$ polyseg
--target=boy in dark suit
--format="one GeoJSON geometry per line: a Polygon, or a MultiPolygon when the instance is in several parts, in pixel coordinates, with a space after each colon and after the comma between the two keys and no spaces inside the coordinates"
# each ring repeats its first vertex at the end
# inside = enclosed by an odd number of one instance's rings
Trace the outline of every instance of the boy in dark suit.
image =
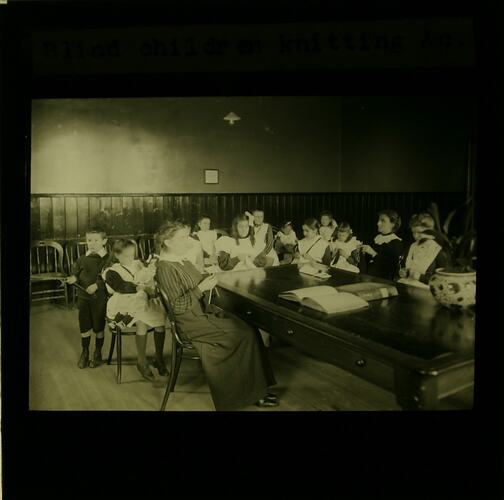
{"type": "Polygon", "coordinates": [[[77,283],[81,288],[77,288],[77,293],[79,316],[79,324],[81,335],[82,352],[78,364],[81,369],[89,366],[93,368],[102,364],[102,354],[101,350],[103,345],[107,298],[107,292],[101,274],[109,257],[105,246],[107,242],[106,232],[100,228],[90,228],[86,233],[87,252],[76,260],[72,269],[72,274],[68,280],[69,284],[77,283]],[[91,335],[94,330],[96,336],[95,349],[92,360],[90,359],[89,350],[91,335]]]}

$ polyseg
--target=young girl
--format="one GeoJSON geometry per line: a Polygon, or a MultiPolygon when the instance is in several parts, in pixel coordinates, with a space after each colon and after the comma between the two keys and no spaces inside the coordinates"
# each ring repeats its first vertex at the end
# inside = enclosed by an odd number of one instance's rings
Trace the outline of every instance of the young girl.
{"type": "Polygon", "coordinates": [[[271,225],[264,222],[264,210],[255,208],[252,213],[252,219],[250,212],[246,211],[245,214],[249,219],[249,223],[253,222],[252,226],[255,239],[258,244],[265,246],[261,252],[261,256],[264,257],[270,254],[273,249],[274,241],[273,231],[271,225]]]}
{"type": "Polygon", "coordinates": [[[266,244],[264,240],[257,239],[254,233],[253,227],[249,226],[249,218],[245,215],[239,215],[233,220],[231,230],[231,236],[224,236],[218,239],[216,245],[218,253],[218,265],[220,269],[224,271],[249,269],[258,267],[279,266],[278,256],[272,247],[266,254],[266,244]]]}
{"type": "Polygon", "coordinates": [[[323,239],[319,234],[319,222],[314,218],[308,218],[302,226],[304,238],[299,241],[295,253],[295,261],[300,263],[307,262],[315,265],[318,264],[329,266],[331,262],[331,251],[328,242],[323,239]]]}
{"type": "Polygon", "coordinates": [[[430,278],[437,268],[442,267],[447,267],[449,264],[449,255],[435,239],[434,231],[435,223],[431,215],[426,213],[411,216],[409,224],[414,241],[410,246],[406,252],[405,265],[399,270],[400,282],[404,282],[413,286],[426,287],[430,278]]]}
{"type": "Polygon", "coordinates": [[[267,392],[269,386],[274,385],[275,381],[264,346],[256,329],[229,312],[217,313],[203,309],[201,300],[204,292],[211,290],[217,285],[217,278],[213,276],[204,277],[191,263],[183,258],[187,250],[189,231],[179,222],[166,222],[159,230],[158,236],[163,248],[157,268],[156,275],[160,289],[167,297],[181,332],[190,339],[201,358],[202,366],[206,376],[216,411],[229,411],[245,407],[254,403],[261,407],[273,407],[279,404],[277,396],[267,392]]]}
{"type": "Polygon", "coordinates": [[[333,237],[335,230],[338,226],[331,212],[326,211],[321,213],[320,220],[320,224],[319,233],[325,241],[330,241],[333,237]]]}
{"type": "Polygon", "coordinates": [[[401,239],[395,233],[400,228],[401,220],[398,214],[393,210],[382,210],[378,215],[378,220],[377,225],[379,234],[376,236],[372,245],[363,245],[360,250],[367,256],[364,262],[367,266],[366,273],[377,277],[392,280],[397,276],[400,257],[403,251],[403,244],[401,239]]]}
{"type": "Polygon", "coordinates": [[[336,239],[330,243],[331,252],[332,256],[331,267],[333,267],[358,273],[360,272],[359,267],[360,253],[359,248],[362,243],[356,239],[348,222],[341,222],[336,229],[336,239]]]}
{"type": "Polygon", "coordinates": [[[195,230],[192,234],[192,237],[200,241],[202,245],[204,258],[208,264],[212,264],[216,262],[216,250],[215,246],[218,236],[216,230],[210,229],[211,225],[211,220],[209,216],[205,215],[202,215],[198,218],[195,230]]]}
{"type": "Polygon", "coordinates": [[[287,264],[291,263],[294,257],[295,248],[298,241],[297,236],[292,226],[291,221],[286,221],[281,227],[275,237],[274,248],[280,259],[280,264],[287,264]]]}
{"type": "Polygon", "coordinates": [[[155,379],[146,359],[146,353],[147,331],[148,327],[155,327],[154,336],[156,357],[155,366],[158,370],[160,375],[164,376],[168,374],[163,357],[163,352],[165,337],[165,321],[166,313],[159,299],[149,298],[149,294],[153,294],[155,288],[153,279],[156,271],[156,261],[152,261],[146,268],[140,260],[135,260],[135,247],[133,242],[123,239],[118,239],[113,245],[113,255],[117,261],[111,265],[102,273],[108,290],[112,295],[108,301],[107,308],[107,317],[114,319],[119,315],[132,317],[132,321],[128,325],[137,324],[136,340],[138,360],[137,369],[144,378],[151,381],[155,379]]]}

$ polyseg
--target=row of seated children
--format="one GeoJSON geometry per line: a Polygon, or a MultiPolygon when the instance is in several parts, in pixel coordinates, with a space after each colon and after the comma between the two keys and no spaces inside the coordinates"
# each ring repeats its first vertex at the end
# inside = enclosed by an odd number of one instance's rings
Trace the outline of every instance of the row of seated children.
{"type": "MultiPolygon", "coordinates": [[[[274,266],[280,264],[279,257],[283,258],[281,264],[290,263],[295,249],[299,243],[290,221],[284,223],[275,236],[273,232],[272,226],[264,221],[264,210],[256,209],[251,213],[247,211],[243,214],[238,215],[232,222],[230,236],[223,236],[219,238],[215,230],[210,229],[211,223],[210,217],[205,215],[198,219],[196,227],[191,236],[201,243],[205,264],[215,264],[217,270],[227,271],[258,267],[274,266]]],[[[318,237],[320,231],[324,241],[331,241],[337,225],[332,216],[328,212],[321,215],[321,224],[317,225],[316,232],[318,237]]],[[[310,227],[308,231],[313,230],[310,218],[310,227]]]]}
{"type": "Polygon", "coordinates": [[[200,228],[196,235],[205,246],[205,256],[212,256],[217,264],[215,270],[224,271],[284,264],[308,262],[313,265],[329,266],[357,273],[361,271],[377,277],[393,280],[399,277],[409,284],[427,283],[435,268],[448,266],[449,255],[436,235],[434,219],[427,213],[412,216],[410,223],[414,243],[405,248],[401,239],[396,233],[401,226],[401,219],[395,210],[384,210],[379,212],[377,224],[378,234],[371,244],[364,244],[356,238],[349,223],[343,221],[337,224],[330,212],[323,212],[319,221],[314,218],[307,219],[302,226],[303,238],[298,240],[291,221],[286,221],[274,236],[271,225],[264,222],[264,211],[255,209],[252,214],[248,212],[233,219],[230,237],[217,238],[217,234],[213,231],[213,236],[209,239],[211,220],[207,215],[199,221],[200,228]],[[398,268],[402,261],[404,267],[398,268]]]}
{"type": "Polygon", "coordinates": [[[355,237],[349,224],[344,222],[338,225],[330,212],[322,212],[320,222],[313,218],[307,219],[303,225],[303,238],[298,240],[291,221],[286,221],[274,236],[272,226],[264,221],[264,212],[258,208],[251,213],[247,211],[233,220],[231,227],[231,235],[218,238],[217,231],[210,229],[211,221],[210,216],[203,216],[198,219],[196,230],[192,233],[193,238],[200,241],[203,248],[205,262],[214,264],[213,269],[217,271],[239,270],[248,268],[272,266],[300,262],[318,263],[359,273],[359,252],[357,251],[361,243],[355,237]]]}
{"type": "Polygon", "coordinates": [[[203,249],[205,262],[214,264],[213,269],[217,271],[226,271],[278,265],[304,261],[317,262],[358,272],[358,268],[352,262],[359,260],[354,252],[360,242],[354,237],[348,223],[341,223],[339,229],[331,214],[323,212],[320,223],[312,218],[306,220],[303,226],[304,237],[299,241],[290,221],[285,222],[274,236],[272,226],[264,221],[264,211],[257,209],[251,213],[247,211],[234,219],[231,225],[230,236],[222,236],[218,238],[216,231],[210,229],[211,221],[210,216],[203,216],[198,219],[197,226],[191,236],[201,242],[203,249]]]}

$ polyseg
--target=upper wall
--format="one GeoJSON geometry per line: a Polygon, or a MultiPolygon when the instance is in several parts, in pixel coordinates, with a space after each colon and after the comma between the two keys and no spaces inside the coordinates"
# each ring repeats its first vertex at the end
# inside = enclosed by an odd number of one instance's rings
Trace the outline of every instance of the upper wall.
{"type": "Polygon", "coordinates": [[[403,192],[444,191],[465,191],[467,178],[468,144],[474,134],[476,107],[474,98],[457,96],[415,96],[381,96],[377,97],[344,97],[342,105],[343,120],[342,131],[342,190],[348,192],[368,192],[399,191],[403,192]]]}
{"type": "Polygon", "coordinates": [[[459,97],[315,97],[231,97],[96,99],[53,99],[33,101],[32,120],[31,183],[33,193],[169,193],[354,192],[463,191],[466,183],[467,145],[473,126],[473,104],[459,97]],[[219,185],[203,184],[205,168],[220,170],[219,185]],[[223,118],[231,110],[242,119],[231,126],[223,118]]]}
{"type": "Polygon", "coordinates": [[[40,100],[33,102],[32,169],[31,185],[33,193],[134,193],[277,192],[340,190],[340,98],[304,97],[235,97],[227,98],[88,99],[40,100]],[[219,169],[220,181],[218,185],[204,184],[204,169],[219,169]],[[231,111],[242,118],[232,126],[222,119],[231,111]]]}

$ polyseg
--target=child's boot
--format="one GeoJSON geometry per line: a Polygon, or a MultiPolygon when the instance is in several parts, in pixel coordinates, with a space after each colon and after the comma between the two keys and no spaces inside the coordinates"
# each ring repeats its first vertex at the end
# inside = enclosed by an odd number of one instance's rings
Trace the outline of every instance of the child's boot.
{"type": "Polygon", "coordinates": [[[82,350],[81,355],[78,362],[78,367],[81,369],[85,368],[89,366],[89,350],[90,338],[89,336],[87,337],[83,337],[81,338],[82,350]]]}
{"type": "Polygon", "coordinates": [[[143,378],[149,381],[154,381],[155,379],[154,375],[150,369],[146,359],[146,351],[147,335],[139,335],[138,332],[135,337],[136,341],[138,357],[137,368],[143,378]]]}
{"type": "Polygon", "coordinates": [[[94,368],[101,365],[103,363],[102,354],[102,350],[104,339],[104,337],[99,338],[97,336],[96,341],[95,350],[92,358],[89,364],[91,368],[94,368]]]}

